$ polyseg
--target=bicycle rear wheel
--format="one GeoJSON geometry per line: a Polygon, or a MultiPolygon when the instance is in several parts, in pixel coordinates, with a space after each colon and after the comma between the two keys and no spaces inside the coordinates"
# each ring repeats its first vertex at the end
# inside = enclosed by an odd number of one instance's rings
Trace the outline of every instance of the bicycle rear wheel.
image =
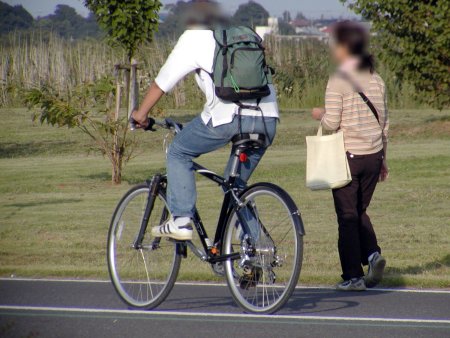
{"type": "Polygon", "coordinates": [[[298,281],[301,269],[303,253],[303,225],[296,205],[286,192],[277,186],[262,182],[251,187],[240,197],[242,204],[240,211],[234,209],[227,222],[224,237],[223,254],[229,254],[239,252],[242,257],[238,260],[229,260],[225,262],[225,273],[230,291],[237,304],[247,312],[258,313],[272,313],[280,309],[288,300],[292,294],[298,281]],[[249,234],[242,228],[240,220],[244,220],[250,229],[249,234]]]}
{"type": "Polygon", "coordinates": [[[177,252],[176,243],[166,239],[156,239],[151,237],[151,227],[159,225],[170,217],[164,192],[158,192],[143,240],[142,244],[139,248],[135,248],[134,244],[139,233],[144,213],[148,203],[149,189],[148,185],[141,185],[131,189],[122,199],[116,209],[112,219],[108,236],[108,244],[107,249],[109,273],[114,287],[122,300],[133,307],[149,309],[156,307],[168,296],[176,280],[180,266],[181,257],[177,252]]]}

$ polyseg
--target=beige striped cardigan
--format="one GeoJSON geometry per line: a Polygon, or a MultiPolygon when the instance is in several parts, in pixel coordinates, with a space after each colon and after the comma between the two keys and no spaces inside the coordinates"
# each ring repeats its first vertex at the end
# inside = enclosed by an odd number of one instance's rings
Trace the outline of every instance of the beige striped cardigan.
{"type": "Polygon", "coordinates": [[[322,122],[324,128],[335,131],[339,129],[343,131],[346,150],[351,153],[357,155],[372,154],[378,152],[383,149],[383,142],[387,142],[388,138],[389,120],[388,115],[385,84],[381,77],[377,73],[371,74],[368,72],[356,71],[352,71],[347,73],[363,90],[363,91],[372,102],[376,108],[380,119],[380,125],[377,121],[374,115],[370,109],[350,83],[337,73],[330,78],[326,89],[325,108],[326,111],[323,117],[322,122]]]}

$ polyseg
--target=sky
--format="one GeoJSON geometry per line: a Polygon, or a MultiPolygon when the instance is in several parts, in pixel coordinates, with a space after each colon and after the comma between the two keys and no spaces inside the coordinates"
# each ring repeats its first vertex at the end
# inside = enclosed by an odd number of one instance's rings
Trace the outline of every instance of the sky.
{"type": "MultiPolygon", "coordinates": [[[[268,10],[272,16],[280,16],[284,10],[289,10],[294,14],[299,11],[303,12],[307,17],[318,18],[323,14],[326,18],[333,17],[348,17],[354,15],[349,11],[337,0],[256,0],[268,10]]],[[[75,8],[81,15],[86,16],[88,11],[83,5],[81,0],[1,0],[11,5],[21,5],[29,11],[34,17],[43,16],[53,13],[57,4],[65,4],[75,8]]],[[[223,4],[225,9],[230,12],[234,12],[240,4],[248,2],[248,0],[223,0],[218,2],[223,4]]],[[[164,4],[176,2],[178,0],[161,0],[164,4]]]]}

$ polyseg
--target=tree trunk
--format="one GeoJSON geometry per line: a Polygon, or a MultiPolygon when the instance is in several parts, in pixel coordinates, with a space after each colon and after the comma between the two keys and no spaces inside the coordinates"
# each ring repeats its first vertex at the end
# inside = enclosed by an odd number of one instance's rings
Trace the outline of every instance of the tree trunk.
{"type": "MultiPolygon", "coordinates": [[[[115,66],[116,89],[116,105],[114,115],[114,120],[115,122],[119,121],[119,116],[121,105],[123,87],[121,83],[121,75],[124,76],[126,104],[128,118],[130,118],[131,114],[138,106],[138,97],[139,91],[137,77],[137,60],[131,59],[129,65],[124,66],[118,65],[115,66]]],[[[122,170],[125,153],[125,149],[121,149],[119,136],[118,133],[120,128],[116,127],[113,137],[113,145],[111,151],[112,175],[112,184],[120,184],[122,177],[122,170]]],[[[126,138],[126,133],[122,136],[126,138]]]]}
{"type": "Polygon", "coordinates": [[[139,94],[138,89],[137,72],[137,68],[138,62],[134,59],[131,60],[130,69],[129,87],[128,98],[128,118],[130,117],[132,112],[138,108],[138,98],[139,94]]]}
{"type": "Polygon", "coordinates": [[[119,156],[116,159],[116,161],[113,165],[112,174],[112,183],[117,185],[121,184],[122,178],[122,158],[121,154],[116,154],[119,156]]]}
{"type": "MultiPolygon", "coordinates": [[[[113,147],[111,156],[112,168],[112,184],[121,184],[122,162],[121,156],[122,157],[120,149],[118,131],[116,126],[113,138],[113,147]]],[[[114,121],[117,122],[119,119],[119,114],[121,105],[122,87],[120,81],[120,74],[119,65],[116,65],[115,73],[116,81],[116,104],[114,117],[114,121]]]]}

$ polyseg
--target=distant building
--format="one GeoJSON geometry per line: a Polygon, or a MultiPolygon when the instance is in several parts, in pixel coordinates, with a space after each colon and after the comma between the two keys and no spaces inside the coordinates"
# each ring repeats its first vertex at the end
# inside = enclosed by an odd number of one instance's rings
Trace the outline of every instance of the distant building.
{"type": "Polygon", "coordinates": [[[295,31],[298,36],[302,38],[311,38],[316,39],[321,41],[326,40],[327,40],[329,35],[322,31],[318,28],[316,26],[310,25],[311,26],[301,27],[296,27],[295,31]]]}
{"type": "Polygon", "coordinates": [[[294,28],[298,28],[307,27],[311,25],[311,20],[303,19],[296,19],[290,22],[290,23],[294,28]]]}
{"type": "Polygon", "coordinates": [[[262,37],[264,40],[265,35],[278,35],[279,33],[279,25],[278,18],[274,17],[269,17],[268,20],[268,26],[256,26],[255,29],[256,33],[262,37]]]}

